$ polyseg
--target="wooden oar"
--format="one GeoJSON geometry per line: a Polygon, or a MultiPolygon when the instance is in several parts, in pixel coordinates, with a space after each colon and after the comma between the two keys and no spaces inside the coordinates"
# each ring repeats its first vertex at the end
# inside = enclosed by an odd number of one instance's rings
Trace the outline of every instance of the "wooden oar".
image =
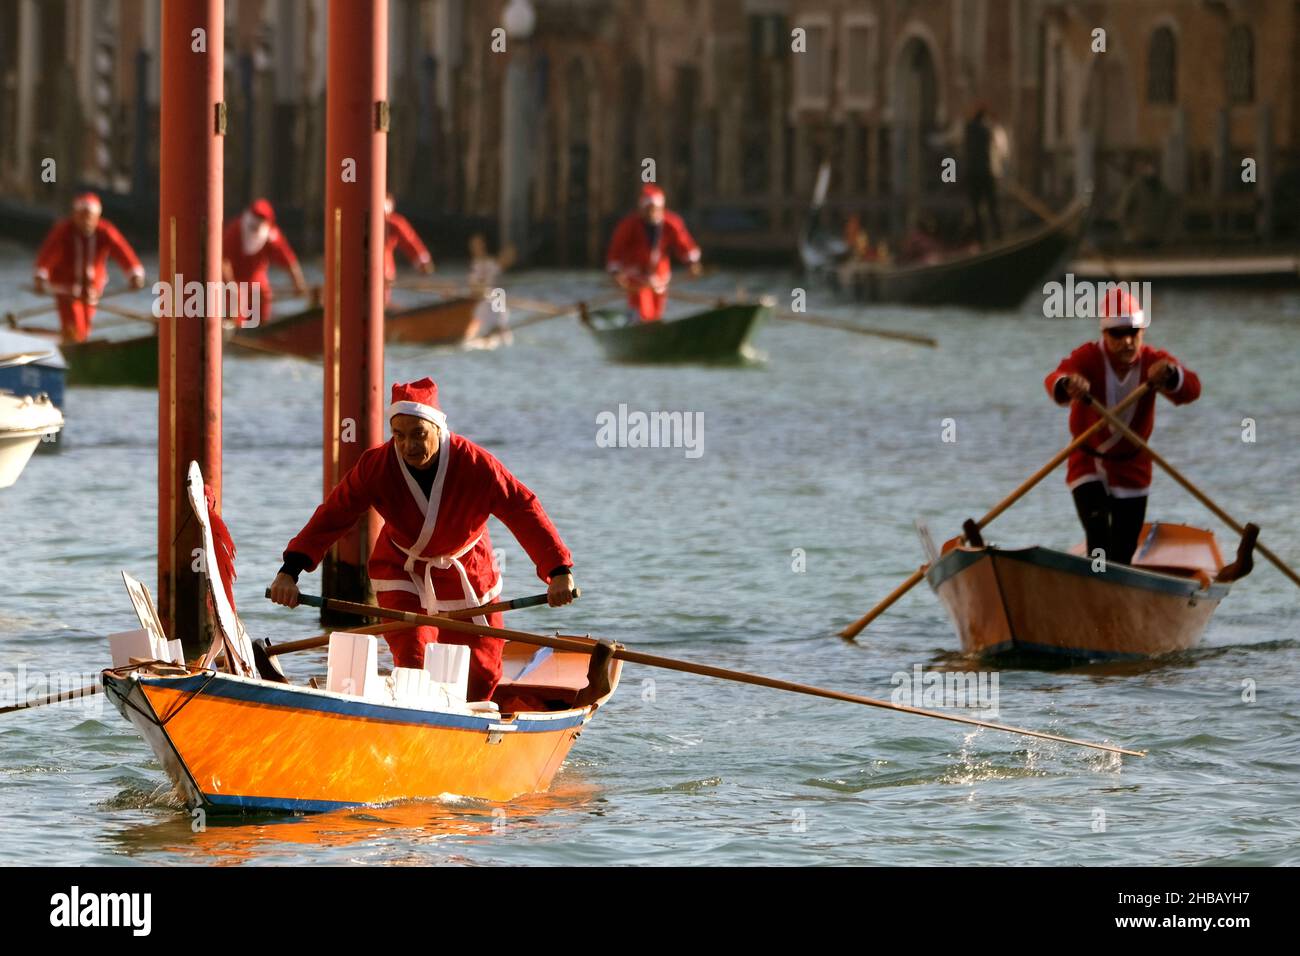
{"type": "Polygon", "coordinates": [[[1145,752],[1131,750],[925,709],[750,673],[630,650],[620,645],[583,636],[565,635],[548,636],[510,629],[487,627],[449,618],[385,609],[369,605],[300,594],[300,603],[355,615],[376,616],[507,640],[530,645],[587,654],[593,653],[598,647],[609,652],[609,657],[626,662],[754,685],[908,713],[1005,732],[1132,756],[1145,756],[1145,752]]]}
{"type": "Polygon", "coordinates": [[[30,701],[26,701],[0,708],[0,714],[4,714],[77,699],[83,697],[92,696],[102,691],[101,685],[95,684],[77,690],[67,691],[30,701]]]}
{"type": "MultiPolygon", "coordinates": [[[[565,305],[553,305],[537,300],[525,300],[531,305],[522,305],[526,310],[540,313],[512,325],[513,331],[557,317],[579,313],[585,305],[586,309],[599,308],[618,301],[626,297],[627,291],[620,288],[618,291],[590,300],[584,300],[565,305]]],[[[679,285],[706,277],[716,270],[703,269],[697,274],[688,274],[678,281],[679,285]]],[[[520,299],[508,299],[512,302],[521,303],[520,299]]]]}
{"type": "Polygon", "coordinates": [[[579,312],[583,305],[592,308],[598,308],[615,302],[625,297],[626,293],[621,290],[615,293],[599,297],[588,302],[576,302],[565,305],[553,305],[537,300],[527,300],[532,304],[524,308],[537,314],[512,324],[512,331],[517,331],[523,328],[561,316],[571,315],[579,312]]]}
{"type": "MultiPolygon", "coordinates": [[[[542,605],[548,602],[548,594],[540,594],[456,611],[445,612],[446,617],[461,620],[469,620],[477,616],[542,605]]],[[[324,634],[318,636],[278,645],[267,645],[267,654],[271,656],[329,645],[330,634],[324,634]]],[[[410,627],[405,621],[400,621],[348,629],[348,633],[362,633],[375,634],[410,627]]],[[[575,589],[573,593],[575,598],[581,597],[581,589],[575,589]]]]}
{"type": "MultiPolygon", "coordinates": [[[[820,327],[829,328],[865,335],[909,342],[930,347],[936,347],[938,343],[934,338],[919,334],[861,326],[844,321],[822,316],[795,312],[787,309],[773,307],[774,318],[784,321],[792,321],[820,327]]],[[[670,289],[670,294],[684,301],[706,304],[725,304],[725,298],[708,296],[697,293],[673,293],[670,289]]]]}
{"type": "Polygon", "coordinates": [[[1052,222],[1056,217],[1052,210],[1042,202],[1018,184],[1015,180],[1008,178],[1002,182],[1009,194],[1029,210],[1045,222],[1052,222]]]}
{"type": "MultiPolygon", "coordinates": [[[[1022,497],[1105,425],[1105,419],[1099,419],[1055,455],[1044,465],[979,520],[975,525],[976,529],[982,529],[1022,497]]],[[[853,639],[876,618],[922,580],[929,568],[930,564],[923,564],[869,612],[842,630],[840,636],[847,639],[853,639]]],[[[1150,390],[1151,384],[1147,381],[1112,409],[1112,413],[1119,413],[1137,401],[1150,390]]]]}
{"type": "MultiPolygon", "coordinates": [[[[1085,398],[1085,402],[1092,407],[1102,416],[1102,420],[1143,451],[1187,491],[1227,525],[1240,535],[1246,534],[1246,528],[1229,515],[1178,470],[1153,449],[1112,411],[1104,407],[1089,394],[1085,398]]],[[[1256,541],[1255,548],[1296,584],[1300,587],[1300,576],[1265,546],[1256,541]]]]}
{"type": "MultiPolygon", "coordinates": [[[[56,310],[59,306],[55,300],[59,296],[75,296],[71,288],[63,286],[47,286],[44,292],[37,293],[34,289],[30,290],[35,294],[52,296],[51,302],[17,311],[9,311],[5,313],[5,319],[11,327],[16,328],[17,321],[56,310]]],[[[123,286],[107,291],[89,303],[96,306],[105,299],[134,291],[140,291],[127,286],[123,286]]]]}

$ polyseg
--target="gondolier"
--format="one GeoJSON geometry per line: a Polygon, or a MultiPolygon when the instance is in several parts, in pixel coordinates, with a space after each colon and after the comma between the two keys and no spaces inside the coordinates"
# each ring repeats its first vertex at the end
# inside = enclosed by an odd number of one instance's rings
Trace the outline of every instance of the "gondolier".
{"type": "MultiPolygon", "coordinates": [[[[1086,393],[1107,407],[1112,407],[1148,380],[1174,404],[1186,404],[1199,398],[1201,388],[1198,376],[1167,352],[1146,345],[1142,339],[1149,321],[1137,303],[1124,289],[1111,289],[1104,297],[1101,310],[1101,340],[1083,344],[1067,357],[1046,377],[1045,386],[1054,400],[1063,405],[1073,402],[1069,422],[1072,435],[1078,436],[1096,421],[1099,413],[1080,400],[1086,393]]],[[[1132,561],[1145,515],[1152,473],[1151,459],[1117,433],[1103,427],[1096,438],[1071,454],[1066,478],[1087,537],[1089,555],[1100,549],[1108,561],[1128,564],[1132,561]]],[[[1155,395],[1152,391],[1123,412],[1120,417],[1145,441],[1152,433],[1155,415],[1155,395]]]]}
{"type": "Polygon", "coordinates": [[[434,271],[434,262],[427,248],[407,218],[396,212],[394,196],[391,192],[386,195],[384,206],[385,216],[384,276],[385,280],[385,303],[389,301],[391,284],[397,279],[396,251],[400,250],[417,270],[426,275],[434,271]]]}
{"type": "Polygon", "coordinates": [[[111,255],[125,273],[132,288],[143,288],[145,277],[144,268],[128,241],[110,222],[102,218],[102,206],[97,194],[86,192],[74,198],[71,216],[55,224],[38,253],[33,279],[35,290],[43,294],[49,286],[53,286],[60,319],[61,334],[65,342],[85,342],[92,326],[96,302],[107,281],[107,259],[111,255]]]}
{"type": "MultiPolygon", "coordinates": [[[[539,578],[547,583],[551,606],[569,604],[573,595],[572,557],[535,495],[483,448],[450,430],[439,406],[436,383],[427,378],[407,384],[394,384],[387,414],[394,437],[364,454],[286,548],[283,566],[271,586],[271,600],[292,607],[298,602],[297,575],[315,568],[331,545],[372,507],[385,519],[367,570],[381,607],[427,613],[477,607],[498,597],[502,585],[485,522],[494,515],[512,531],[535,565],[539,578]]],[[[425,644],[439,641],[470,646],[469,700],[488,700],[501,676],[502,640],[451,633],[424,626],[385,633],[396,666],[422,668],[425,644]]],[[[503,626],[500,612],[474,621],[496,627],[503,626]]]]}
{"type": "Polygon", "coordinates": [[[268,323],[271,317],[272,289],[267,269],[273,262],[290,273],[297,295],[307,295],[307,284],[293,249],[276,225],[273,207],[267,199],[258,199],[237,217],[226,224],[223,234],[223,280],[227,282],[256,283],[259,288],[259,314],[256,318],[242,315],[235,317],[239,326],[268,323]]]}
{"type": "Polygon", "coordinates": [[[629,214],[620,221],[613,234],[607,254],[607,270],[628,294],[628,303],[633,313],[643,321],[655,321],[662,317],[671,276],[671,256],[689,264],[692,276],[701,272],[701,252],[679,215],[666,210],[664,192],[655,184],[646,184],[641,192],[637,211],[629,214]]]}

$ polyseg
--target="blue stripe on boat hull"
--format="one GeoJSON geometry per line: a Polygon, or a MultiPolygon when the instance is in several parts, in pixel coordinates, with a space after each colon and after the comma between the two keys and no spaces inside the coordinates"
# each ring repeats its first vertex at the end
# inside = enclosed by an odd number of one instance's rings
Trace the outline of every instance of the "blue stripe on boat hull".
{"type": "MultiPolygon", "coordinates": [[[[489,724],[499,723],[499,717],[483,717],[408,709],[369,702],[360,699],[348,700],[282,689],[278,686],[225,679],[210,680],[206,673],[184,678],[142,678],[140,682],[186,693],[202,689],[203,696],[220,697],[268,706],[340,715],[357,720],[418,725],[483,732],[489,724]]],[[[580,726],[586,717],[586,710],[577,710],[570,718],[535,720],[517,718],[510,723],[516,733],[548,733],[580,726]]]]}

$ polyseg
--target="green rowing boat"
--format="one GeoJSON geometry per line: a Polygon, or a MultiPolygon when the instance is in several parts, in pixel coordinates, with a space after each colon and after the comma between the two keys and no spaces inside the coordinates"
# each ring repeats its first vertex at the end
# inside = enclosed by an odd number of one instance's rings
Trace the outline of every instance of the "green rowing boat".
{"type": "Polygon", "coordinates": [[[156,387],[158,380],[158,338],[156,334],[126,338],[108,338],[92,339],[79,343],[64,343],[60,347],[68,366],[67,385],[149,387],[156,387]]]}
{"type": "Polygon", "coordinates": [[[627,324],[626,314],[619,310],[581,310],[582,320],[611,360],[632,363],[664,363],[679,362],[730,363],[741,362],[748,358],[747,343],[757,323],[770,315],[770,308],[760,302],[722,304],[715,308],[676,319],[627,324]]]}

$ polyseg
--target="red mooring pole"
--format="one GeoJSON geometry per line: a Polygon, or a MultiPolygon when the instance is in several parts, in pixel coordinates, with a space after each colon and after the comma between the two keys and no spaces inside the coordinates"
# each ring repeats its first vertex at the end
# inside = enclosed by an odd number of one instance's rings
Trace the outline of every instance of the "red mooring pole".
{"type": "MultiPolygon", "coordinates": [[[[171,290],[198,281],[208,290],[221,281],[221,253],[224,24],[222,0],[169,0],[162,4],[159,245],[159,278],[171,290]]],[[[159,324],[158,461],[158,609],[168,637],[181,639],[188,657],[208,647],[211,626],[200,575],[194,571],[196,551],[203,543],[186,494],[186,476],[190,461],[197,461],[219,504],[221,491],[221,377],[222,345],[220,316],[206,306],[202,317],[171,316],[168,308],[159,324]]]]}
{"type": "MultiPolygon", "coordinates": [[[[383,441],[383,204],[386,182],[388,0],[335,0],[329,4],[326,106],[324,396],[324,492],[328,494],[366,450],[383,441]]],[[[322,586],[325,594],[368,602],[371,588],[364,569],[379,529],[372,511],[335,545],[323,561],[322,586]]],[[[322,611],[322,620],[338,617],[322,611]]]]}

